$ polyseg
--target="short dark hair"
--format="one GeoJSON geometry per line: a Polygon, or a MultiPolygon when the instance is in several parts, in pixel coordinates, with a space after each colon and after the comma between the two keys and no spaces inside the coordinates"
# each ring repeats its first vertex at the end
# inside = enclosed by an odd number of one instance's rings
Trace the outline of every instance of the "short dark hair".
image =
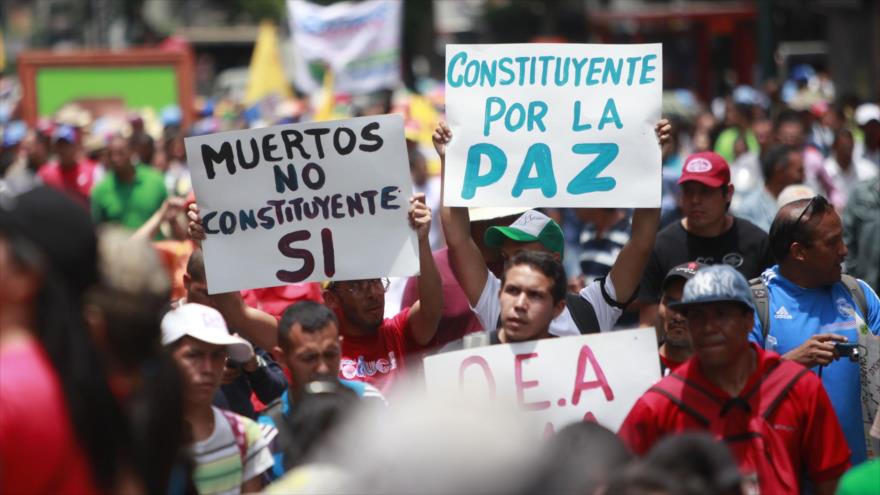
{"type": "Polygon", "coordinates": [[[298,323],[304,332],[309,333],[315,333],[326,327],[328,324],[332,323],[338,326],[338,320],[334,313],[325,305],[312,301],[301,301],[288,306],[285,310],[278,325],[279,335],[279,342],[285,345],[288,341],[288,335],[292,327],[298,323]]]}
{"type": "Polygon", "coordinates": [[[835,132],[832,144],[832,146],[836,146],[841,138],[847,137],[851,140],[855,140],[851,130],[845,127],[842,127],[835,132]]]}
{"type": "Polygon", "coordinates": [[[199,282],[206,282],[206,278],[203,253],[200,248],[195,248],[191,254],[188,260],[186,268],[186,272],[192,280],[199,282]]]}
{"type": "Polygon", "coordinates": [[[760,161],[762,173],[765,181],[769,181],[777,171],[785,166],[788,162],[788,157],[790,153],[797,153],[798,151],[795,147],[784,145],[776,145],[771,148],[762,156],[760,161]]]}
{"type": "Polygon", "coordinates": [[[796,111],[789,109],[781,111],[775,122],[774,129],[777,130],[785,123],[796,123],[802,127],[804,127],[804,123],[803,119],[800,114],[796,111]]]}
{"type": "Polygon", "coordinates": [[[503,286],[506,280],[507,271],[511,268],[518,265],[528,265],[540,272],[552,280],[551,293],[554,304],[564,299],[567,288],[567,282],[564,268],[560,261],[552,253],[532,251],[520,251],[511,259],[509,264],[505,269],[501,281],[503,286]]]}
{"type": "Polygon", "coordinates": [[[769,240],[772,254],[777,262],[781,262],[788,256],[791,246],[795,242],[802,244],[809,245],[814,237],[816,225],[828,210],[833,210],[833,206],[820,194],[810,199],[802,199],[791,202],[785,205],[780,209],[771,225],[769,233],[769,240]]]}
{"type": "Polygon", "coordinates": [[[652,448],[645,460],[647,465],[665,474],[675,482],[689,488],[688,493],[700,494],[713,493],[734,493],[738,491],[742,479],[735,459],[725,443],[716,441],[709,433],[694,431],[668,436],[652,448]]]}

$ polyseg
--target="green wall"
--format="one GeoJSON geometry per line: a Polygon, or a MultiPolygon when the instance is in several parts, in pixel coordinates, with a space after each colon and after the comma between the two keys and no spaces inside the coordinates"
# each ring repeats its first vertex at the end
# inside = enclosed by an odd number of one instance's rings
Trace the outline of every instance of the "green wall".
{"type": "Polygon", "coordinates": [[[151,66],[136,67],[104,68],[99,67],[53,68],[44,68],[37,70],[36,85],[39,116],[50,116],[66,103],[72,100],[83,98],[122,98],[128,108],[151,107],[158,111],[165,106],[178,103],[176,76],[173,67],[151,66]]]}

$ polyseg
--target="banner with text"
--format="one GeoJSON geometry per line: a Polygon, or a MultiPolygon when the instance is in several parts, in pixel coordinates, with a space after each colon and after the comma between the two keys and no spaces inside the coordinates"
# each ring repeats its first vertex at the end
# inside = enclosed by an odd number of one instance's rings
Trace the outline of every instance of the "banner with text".
{"type": "Polygon", "coordinates": [[[545,431],[556,431],[568,424],[584,420],[595,421],[616,432],[636,400],[661,377],[655,332],[650,328],[578,336],[548,339],[522,343],[481,347],[431,356],[424,360],[427,393],[450,397],[460,394],[470,397],[481,395],[491,399],[513,401],[538,420],[545,431]]]}
{"type": "Polygon", "coordinates": [[[328,122],[279,126],[186,138],[185,143],[194,187],[207,239],[203,242],[208,290],[210,294],[308,281],[362,279],[389,276],[413,276],[418,270],[417,237],[408,222],[409,199],[412,191],[401,116],[383,115],[328,122]]]}
{"type": "Polygon", "coordinates": [[[400,82],[401,1],[397,0],[370,0],[359,2],[341,2],[326,6],[318,5],[302,0],[287,0],[295,57],[295,82],[298,89],[309,94],[321,88],[325,71],[330,68],[334,74],[334,85],[337,92],[361,94],[387,88],[395,88],[400,82]]]}
{"type": "Polygon", "coordinates": [[[446,149],[445,202],[451,206],[659,207],[661,196],[661,152],[653,129],[660,118],[662,83],[662,45],[528,44],[500,45],[446,45],[446,117],[454,137],[446,149]]]}

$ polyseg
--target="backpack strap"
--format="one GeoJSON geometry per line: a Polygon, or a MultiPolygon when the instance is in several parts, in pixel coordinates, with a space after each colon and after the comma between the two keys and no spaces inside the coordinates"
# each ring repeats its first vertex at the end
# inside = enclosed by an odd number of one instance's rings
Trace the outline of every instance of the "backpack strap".
{"type": "Polygon", "coordinates": [[[648,391],[661,395],[674,404],[681,410],[695,419],[705,427],[709,427],[712,419],[718,416],[723,404],[721,399],[711,394],[703,388],[675,372],[666,377],[652,387],[648,391]],[[701,396],[706,400],[701,400],[697,395],[701,396]],[[683,400],[686,396],[690,400],[683,400]]]}
{"type": "Polygon", "coordinates": [[[774,370],[771,377],[764,381],[761,386],[762,392],[758,412],[763,416],[765,420],[769,420],[794,386],[801,378],[809,372],[809,369],[791,361],[781,360],[780,363],[774,370]]]}
{"type": "Polygon", "coordinates": [[[858,306],[865,320],[867,320],[868,316],[866,297],[863,289],[856,278],[846,274],[841,274],[841,281],[849,291],[853,299],[858,306]]]}
{"type": "Polygon", "coordinates": [[[766,285],[760,276],[749,280],[749,284],[752,295],[753,302],[760,322],[764,341],[764,346],[766,349],[766,339],[769,334],[770,323],[769,314],[769,293],[766,285]]]}
{"type": "Polygon", "coordinates": [[[598,319],[594,309],[583,297],[576,293],[566,292],[565,297],[566,305],[580,333],[585,334],[597,333],[600,331],[598,319]]]}
{"type": "Polygon", "coordinates": [[[242,465],[244,467],[247,457],[247,440],[246,433],[242,424],[234,413],[224,410],[220,411],[230,425],[233,435],[235,443],[239,451],[242,465]]]}

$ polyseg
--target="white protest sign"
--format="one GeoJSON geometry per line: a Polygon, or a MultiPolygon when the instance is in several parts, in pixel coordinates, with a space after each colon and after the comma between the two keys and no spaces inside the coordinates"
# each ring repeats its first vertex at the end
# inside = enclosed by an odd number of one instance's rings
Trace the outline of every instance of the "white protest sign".
{"type": "Polygon", "coordinates": [[[661,152],[653,129],[660,118],[662,83],[662,46],[658,44],[625,45],[561,44],[513,44],[505,45],[446,45],[446,118],[454,136],[446,151],[444,203],[451,206],[643,207],[659,207],[661,196],[661,152]]]}
{"type": "Polygon", "coordinates": [[[862,317],[857,312],[853,311],[857,323],[858,333],[859,366],[860,380],[860,394],[862,413],[862,420],[866,445],[867,459],[874,459],[880,457],[880,439],[875,438],[869,433],[877,416],[880,405],[880,336],[873,335],[862,317]]]}
{"type": "Polygon", "coordinates": [[[203,243],[209,293],[215,293],[308,281],[361,279],[390,276],[412,276],[418,271],[417,237],[408,222],[409,198],[412,190],[401,116],[384,115],[329,122],[279,126],[186,138],[185,142],[190,171],[207,238],[203,243]]]}
{"type": "Polygon", "coordinates": [[[616,432],[636,400],[660,378],[660,371],[656,337],[653,329],[648,328],[542,340],[506,345],[494,345],[430,356],[423,361],[428,394],[446,397],[481,394],[493,399],[514,401],[548,431],[551,424],[554,432],[568,424],[585,420],[593,420],[616,432]]]}
{"type": "Polygon", "coordinates": [[[340,92],[360,94],[397,86],[400,81],[400,70],[401,2],[397,0],[371,0],[360,2],[342,2],[326,6],[317,5],[303,0],[287,0],[295,55],[295,83],[302,92],[311,93],[321,88],[323,81],[323,72],[328,68],[334,72],[334,89],[340,92]]]}

